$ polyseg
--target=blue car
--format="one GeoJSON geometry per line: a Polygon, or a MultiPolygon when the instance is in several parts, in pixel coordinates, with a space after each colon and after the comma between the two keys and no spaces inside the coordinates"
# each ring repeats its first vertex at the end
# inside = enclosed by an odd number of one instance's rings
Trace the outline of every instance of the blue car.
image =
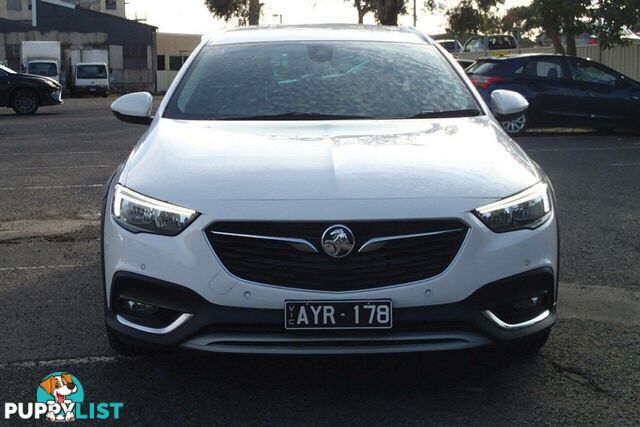
{"type": "Polygon", "coordinates": [[[497,89],[506,89],[518,92],[527,98],[530,104],[529,110],[514,117],[503,117],[499,119],[507,132],[513,135],[523,133],[527,127],[562,127],[593,128],[605,131],[621,128],[629,128],[640,129],[640,83],[608,67],[587,59],[562,55],[532,54],[480,59],[466,71],[486,102],[490,102],[490,94],[497,89]]]}

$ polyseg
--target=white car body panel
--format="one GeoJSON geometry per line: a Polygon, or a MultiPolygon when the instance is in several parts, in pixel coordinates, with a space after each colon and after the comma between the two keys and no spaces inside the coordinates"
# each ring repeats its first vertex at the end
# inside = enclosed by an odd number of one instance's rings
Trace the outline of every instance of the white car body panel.
{"type": "Polygon", "coordinates": [[[120,182],[132,190],[204,213],[212,212],[219,200],[326,200],[434,198],[498,198],[510,195],[529,187],[540,180],[535,167],[522,151],[487,117],[436,120],[284,122],[228,122],[163,120],[151,129],[128,161],[120,182]]]}

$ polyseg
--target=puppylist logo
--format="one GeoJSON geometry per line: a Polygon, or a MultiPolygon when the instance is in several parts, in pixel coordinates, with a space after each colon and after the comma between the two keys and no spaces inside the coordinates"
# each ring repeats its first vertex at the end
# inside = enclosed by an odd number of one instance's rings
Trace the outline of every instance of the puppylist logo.
{"type": "Polygon", "coordinates": [[[4,419],[39,419],[43,418],[53,422],[70,422],[78,420],[119,420],[123,402],[84,402],[84,389],[76,377],[68,373],[60,372],[55,372],[44,377],[37,388],[36,397],[36,402],[6,402],[4,406],[4,419]]]}

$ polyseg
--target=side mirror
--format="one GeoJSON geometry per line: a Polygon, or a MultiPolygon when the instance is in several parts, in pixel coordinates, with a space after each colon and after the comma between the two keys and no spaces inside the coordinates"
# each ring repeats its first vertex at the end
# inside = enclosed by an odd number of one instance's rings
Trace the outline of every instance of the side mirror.
{"type": "Polygon", "coordinates": [[[137,92],[122,96],[114,101],[111,106],[111,109],[113,113],[118,119],[128,123],[148,125],[152,122],[153,118],[151,114],[153,105],[153,98],[151,94],[147,92],[137,92]]]}
{"type": "Polygon", "coordinates": [[[493,91],[491,94],[491,109],[495,115],[505,116],[522,113],[528,109],[529,104],[525,97],[518,93],[513,91],[499,89],[493,91]]]}

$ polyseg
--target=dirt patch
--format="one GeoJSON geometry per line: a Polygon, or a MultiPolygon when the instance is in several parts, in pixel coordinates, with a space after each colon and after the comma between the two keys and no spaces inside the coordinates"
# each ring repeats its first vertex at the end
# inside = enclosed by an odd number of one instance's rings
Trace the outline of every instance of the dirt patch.
{"type": "Polygon", "coordinates": [[[0,223],[0,242],[18,239],[23,239],[35,237],[58,236],[76,232],[81,230],[86,227],[100,225],[100,219],[87,219],[62,219],[40,220],[23,220],[9,221],[0,223]]]}

